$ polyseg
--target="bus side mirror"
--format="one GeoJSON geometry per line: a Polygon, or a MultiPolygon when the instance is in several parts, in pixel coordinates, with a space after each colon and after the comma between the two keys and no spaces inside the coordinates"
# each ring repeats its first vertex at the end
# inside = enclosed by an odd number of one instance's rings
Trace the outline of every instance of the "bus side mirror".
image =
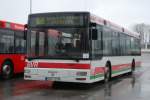
{"type": "Polygon", "coordinates": [[[24,30],[24,40],[28,39],[27,38],[27,30],[24,30]]]}
{"type": "Polygon", "coordinates": [[[28,39],[27,38],[27,26],[28,28],[27,24],[25,24],[24,29],[24,40],[28,39]]]}
{"type": "Polygon", "coordinates": [[[97,29],[92,29],[92,40],[98,40],[98,34],[97,29]]]}

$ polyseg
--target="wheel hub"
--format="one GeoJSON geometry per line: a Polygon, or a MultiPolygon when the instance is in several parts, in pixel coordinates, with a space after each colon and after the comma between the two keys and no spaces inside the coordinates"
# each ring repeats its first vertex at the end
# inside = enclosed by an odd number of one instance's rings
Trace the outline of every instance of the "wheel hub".
{"type": "Polygon", "coordinates": [[[10,66],[8,65],[4,65],[3,68],[3,73],[7,75],[10,73],[10,66]]]}

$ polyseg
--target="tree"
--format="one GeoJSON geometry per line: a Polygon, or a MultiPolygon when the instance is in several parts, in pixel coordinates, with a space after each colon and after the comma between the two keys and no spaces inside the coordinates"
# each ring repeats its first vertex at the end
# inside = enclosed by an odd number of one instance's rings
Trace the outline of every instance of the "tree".
{"type": "Polygon", "coordinates": [[[143,23],[141,24],[135,24],[133,27],[133,31],[136,31],[134,32],[140,33],[140,35],[144,34],[144,29],[146,25],[143,23]]]}
{"type": "Polygon", "coordinates": [[[150,25],[149,25],[142,23],[140,24],[135,24],[132,29],[134,29],[132,30],[140,34],[141,41],[142,47],[147,49],[147,47],[150,43],[150,25]]]}

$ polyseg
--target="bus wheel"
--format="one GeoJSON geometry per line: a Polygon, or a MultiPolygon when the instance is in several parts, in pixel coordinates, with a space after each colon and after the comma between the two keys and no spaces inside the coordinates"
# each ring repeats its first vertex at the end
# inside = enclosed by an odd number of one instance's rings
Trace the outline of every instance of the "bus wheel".
{"type": "Polygon", "coordinates": [[[135,70],[135,60],[133,58],[131,66],[131,73],[133,74],[135,70]]]}
{"type": "Polygon", "coordinates": [[[111,77],[111,67],[109,63],[107,63],[105,67],[104,80],[106,82],[110,81],[111,77]]]}
{"type": "Polygon", "coordinates": [[[2,68],[2,78],[5,79],[10,79],[13,75],[13,64],[9,61],[7,61],[3,63],[2,68]]]}

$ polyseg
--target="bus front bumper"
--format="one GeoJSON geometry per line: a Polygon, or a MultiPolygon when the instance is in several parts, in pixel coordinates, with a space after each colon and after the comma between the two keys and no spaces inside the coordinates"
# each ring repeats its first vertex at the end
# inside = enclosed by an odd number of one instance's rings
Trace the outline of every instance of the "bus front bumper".
{"type": "Polygon", "coordinates": [[[71,82],[86,83],[92,83],[92,81],[90,79],[90,69],[60,69],[56,68],[58,69],[54,68],[25,68],[24,75],[24,79],[27,80],[49,80],[54,81],[67,82],[71,82]]]}

